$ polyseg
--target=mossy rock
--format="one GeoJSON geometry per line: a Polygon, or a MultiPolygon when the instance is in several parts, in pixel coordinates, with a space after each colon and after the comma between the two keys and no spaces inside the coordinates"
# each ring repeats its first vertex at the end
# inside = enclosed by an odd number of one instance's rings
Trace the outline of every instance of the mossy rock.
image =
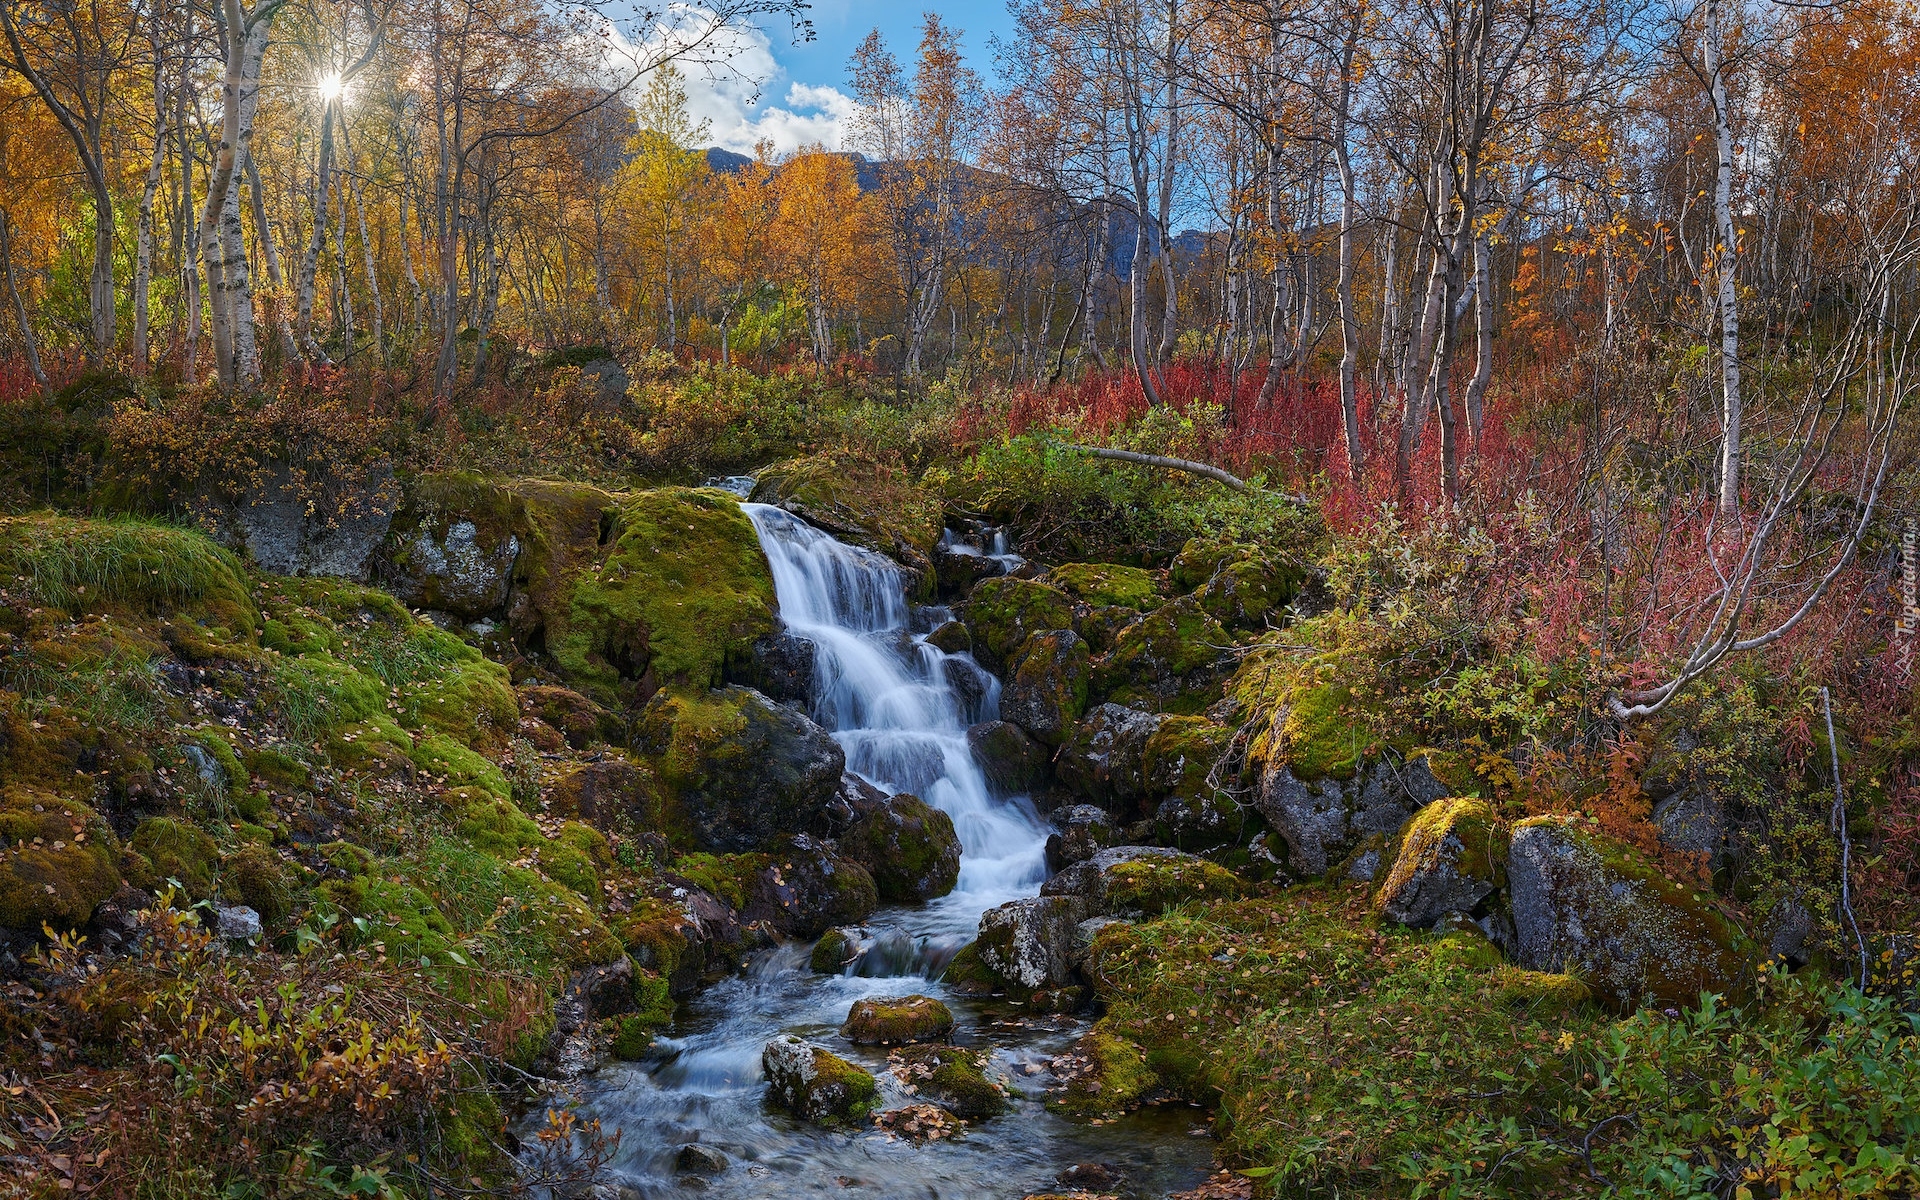
{"type": "Polygon", "coordinates": [[[1070,629],[1040,631],[1030,635],[1018,650],[1001,698],[1001,717],[1021,728],[1042,744],[1059,745],[1086,708],[1092,671],[1090,654],[1085,642],[1070,629]]]}
{"type": "Polygon", "coordinates": [[[61,932],[85,925],[95,909],[121,886],[119,842],[104,819],[89,806],[17,783],[0,790],[0,927],[40,935],[43,924],[61,932]]]}
{"type": "Polygon", "coordinates": [[[1001,576],[981,582],[962,607],[960,617],[970,631],[975,654],[989,667],[998,668],[1013,660],[1014,654],[1032,633],[1073,628],[1076,613],[1072,602],[1065,592],[1037,581],[1001,576]]]}
{"type": "Polygon", "coordinates": [[[410,757],[419,769],[454,788],[479,787],[504,801],[511,798],[513,789],[499,766],[447,734],[434,734],[416,742],[410,757]]]}
{"type": "Polygon", "coordinates": [[[411,736],[385,715],[373,717],[334,729],[324,744],[328,759],[339,766],[385,773],[411,774],[415,767],[415,745],[411,736]]]}
{"type": "MultiPolygon", "coordinates": [[[[1225,690],[1242,712],[1263,715],[1248,742],[1247,755],[1250,766],[1289,770],[1300,781],[1352,779],[1368,756],[1380,748],[1364,721],[1348,679],[1358,665],[1351,661],[1354,652],[1340,648],[1303,657],[1290,648],[1262,648],[1246,657],[1225,690]]],[[[1395,746],[1405,752],[1411,746],[1395,746]]]]}
{"type": "Polygon", "coordinates": [[[1104,1020],[1070,1048],[1064,1062],[1056,1058],[1054,1071],[1065,1076],[1065,1085],[1061,1093],[1047,1100],[1047,1108],[1073,1116],[1097,1116],[1126,1111],[1135,1107],[1160,1085],[1160,1079],[1148,1064],[1145,1050],[1138,1044],[1112,1033],[1104,1020]]]}
{"type": "Polygon", "coordinates": [[[1159,847],[1123,846],[1105,849],[1055,875],[1042,888],[1042,897],[1072,897],[1084,905],[1087,913],[1143,913],[1153,917],[1189,901],[1232,899],[1244,894],[1245,887],[1237,877],[1219,865],[1193,855],[1159,847]]]}
{"type": "Polygon", "coordinates": [[[893,1073],[904,1083],[917,1088],[917,1092],[963,1120],[976,1121],[999,1115],[1009,1108],[1009,1099],[1006,1090],[988,1078],[985,1068],[991,1057],[991,1053],[948,1045],[920,1044],[906,1046],[889,1056],[893,1073]]]}
{"type": "Polygon", "coordinates": [[[469,747],[501,745],[518,724],[518,705],[506,667],[487,659],[465,643],[444,632],[430,629],[421,635],[439,644],[434,651],[449,660],[440,671],[407,687],[403,693],[403,722],[428,731],[448,735],[469,747]]]}
{"type": "Polygon", "coordinates": [[[226,792],[237,799],[244,791],[248,778],[247,773],[234,749],[231,741],[224,735],[210,728],[202,728],[193,733],[193,743],[211,757],[217,766],[226,792]]]}
{"type": "Polygon", "coordinates": [[[1287,556],[1272,554],[1256,546],[1239,543],[1224,543],[1198,538],[1188,541],[1169,569],[1169,579],[1180,592],[1197,592],[1200,605],[1224,625],[1234,628],[1259,628],[1271,624],[1305,584],[1308,574],[1301,564],[1287,556]]]}
{"type": "Polygon", "coordinates": [[[286,789],[306,788],[311,782],[311,771],[305,763],[286,750],[272,746],[249,749],[243,757],[247,774],[261,779],[270,785],[286,789]]]}
{"type": "Polygon", "coordinates": [[[449,792],[445,798],[457,814],[455,831],[479,849],[500,858],[513,858],[522,850],[540,845],[544,839],[539,827],[511,802],[479,787],[462,787],[449,792]]]}
{"type": "Polygon", "coordinates": [[[1375,890],[1373,909],[1388,919],[1404,925],[1428,927],[1449,913],[1467,913],[1506,883],[1506,841],[1504,828],[1491,807],[1483,800],[1451,797],[1427,805],[1408,820],[1382,859],[1392,864],[1375,890]]]}
{"type": "Polygon", "coordinates": [[[804,834],[776,838],[760,858],[764,865],[748,880],[746,902],[740,913],[744,920],[761,922],[790,937],[813,938],[834,926],[858,924],[870,916],[878,905],[878,892],[871,875],[862,865],[837,853],[831,844],[804,834]]]}
{"type": "Polygon", "coordinates": [[[841,974],[854,960],[859,952],[858,940],[842,928],[834,928],[826,931],[815,944],[809,956],[809,969],[816,974],[833,975],[841,974]]]}
{"type": "Polygon", "coordinates": [[[904,566],[912,577],[911,590],[924,595],[932,586],[931,554],[943,531],[943,506],[940,500],[917,486],[903,470],[841,451],[795,459],[765,467],[757,473],[751,499],[783,508],[832,533],[841,540],[886,554],[904,566]]]}
{"type": "Polygon", "coordinates": [[[256,844],[246,846],[227,856],[221,863],[221,891],[227,900],[255,909],[266,926],[273,926],[290,915],[293,909],[293,885],[279,856],[266,846],[256,844]]]}
{"type": "Polygon", "coordinates": [[[718,490],[673,488],[635,494],[618,502],[607,554],[594,570],[580,570],[564,585],[564,610],[546,615],[544,646],[570,681],[608,703],[667,684],[709,687],[720,683],[727,660],[745,657],[752,640],[774,631],[775,600],[771,573],[755,531],[734,497],[718,490]]]}
{"type": "Polygon", "coordinates": [[[951,892],[959,876],[961,846],[950,816],[909,793],[888,797],[874,797],[856,806],[854,823],[836,840],[842,853],[867,869],[882,900],[921,904],[951,892]]]}
{"type": "Polygon", "coordinates": [[[956,995],[979,997],[997,994],[1006,990],[1005,981],[982,959],[978,942],[969,942],[960,949],[946,965],[939,978],[956,995]]]}
{"type": "Polygon", "coordinates": [[[878,997],[855,1001],[842,1028],[843,1035],[856,1045],[896,1045],[918,1042],[943,1041],[951,1036],[955,1024],[953,1014],[942,1001],[922,995],[911,995],[900,997],[878,997]]]}
{"type": "Polygon", "coordinates": [[[1055,567],[1043,576],[1043,582],[1096,609],[1117,606],[1139,611],[1154,609],[1166,599],[1161,583],[1153,571],[1137,567],[1098,563],[1075,563],[1055,567]]]}
{"type": "Polygon", "coordinates": [[[167,817],[152,817],[140,823],[129,840],[128,849],[138,856],[145,878],[129,878],[130,882],[144,890],[155,890],[166,885],[169,880],[177,881],[188,899],[197,901],[211,898],[214,894],[219,855],[218,846],[207,833],[184,821],[167,817]]]}
{"type": "Polygon", "coordinates": [[[192,637],[204,638],[209,631],[223,639],[246,641],[257,636],[260,617],[239,559],[202,534],[170,526],[131,520],[87,520],[41,514],[0,519],[0,578],[23,578],[33,602],[79,617],[86,613],[121,612],[180,620],[201,627],[192,637]]]}
{"type": "Polygon", "coordinates": [[[877,1105],[877,1085],[872,1075],[833,1053],[792,1035],[783,1035],[767,1043],[762,1056],[763,1069],[769,1085],[769,1100],[803,1120],[827,1125],[856,1123],[869,1115],[877,1105]]]}
{"type": "Polygon", "coordinates": [[[379,580],[404,602],[418,608],[447,612],[470,622],[500,610],[507,602],[514,563],[521,546],[519,534],[528,524],[524,502],[507,487],[473,473],[453,472],[417,476],[406,483],[406,500],[396,514],[374,564],[379,580]]]}
{"type": "Polygon", "coordinates": [[[522,712],[545,722],[559,732],[573,749],[585,749],[596,741],[617,744],[624,744],[622,722],[616,714],[573,690],[551,685],[528,684],[517,689],[522,712]]]}
{"type": "Polygon", "coordinates": [[[1494,977],[1501,1003],[1511,1010],[1544,1017],[1573,1013],[1592,1000],[1592,992],[1581,980],[1571,974],[1542,972],[1503,966],[1496,969],[1494,977]]]}
{"type": "Polygon", "coordinates": [[[1516,964],[1531,970],[1575,973],[1607,1007],[1622,1012],[1644,1002],[1680,1008],[1697,1003],[1705,991],[1739,1000],[1748,992],[1755,964],[1765,959],[1765,952],[1715,906],[1709,892],[1668,879],[1638,851],[1597,832],[1574,818],[1536,817],[1516,824],[1508,851],[1509,895],[1517,937],[1516,964]]]}
{"type": "Polygon", "coordinates": [[[1232,673],[1231,659],[1225,656],[1233,641],[1224,628],[1190,597],[1183,597],[1142,616],[1119,634],[1112,650],[1098,666],[1095,685],[1100,691],[1121,698],[1154,698],[1165,703],[1185,693],[1211,690],[1232,673]]]}

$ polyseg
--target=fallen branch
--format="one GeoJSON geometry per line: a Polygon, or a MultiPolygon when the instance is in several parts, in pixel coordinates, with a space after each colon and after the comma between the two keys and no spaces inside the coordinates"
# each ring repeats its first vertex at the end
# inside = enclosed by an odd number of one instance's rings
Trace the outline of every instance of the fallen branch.
{"type": "MultiPolygon", "coordinates": [[[[1064,448],[1081,452],[1097,457],[1139,465],[1180,471],[1212,479],[1240,492],[1271,491],[1251,484],[1220,468],[1196,461],[1110,448],[1063,443],[1064,448]]],[[[1305,497],[1288,493],[1272,492],[1284,499],[1303,504],[1309,503],[1305,497]]]]}

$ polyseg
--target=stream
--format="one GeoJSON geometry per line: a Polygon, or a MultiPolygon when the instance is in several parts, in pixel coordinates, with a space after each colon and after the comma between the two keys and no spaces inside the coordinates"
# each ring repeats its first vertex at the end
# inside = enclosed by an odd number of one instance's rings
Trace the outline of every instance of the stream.
{"type": "Polygon", "coordinates": [[[1036,893],[1047,876],[1043,848],[1049,829],[1025,797],[995,798],[967,746],[967,726],[997,716],[999,683],[966,655],[946,655],[923,636],[944,614],[909,607],[898,565],[882,555],[847,545],[773,506],[745,504],[770,562],[782,619],[816,647],[812,715],[845,748],[847,768],[891,793],[912,792],[951,816],[963,849],[955,891],[922,907],[885,906],[869,920],[865,952],[840,976],[811,973],[806,943],[785,944],[689,1002],[642,1063],[611,1063],[575,1087],[579,1113],[622,1135],[610,1174],[625,1196],[746,1198],[812,1196],[1009,1200],[1056,1188],[1060,1173],[1080,1163],[1100,1164],[1123,1180],[1107,1189],[1144,1200],[1199,1186],[1213,1164],[1204,1111],[1182,1105],[1148,1108],[1103,1124],[1069,1121],[1045,1111],[1049,1059],[1086,1031],[1086,1021],[954,996],[936,978],[952,954],[973,937],[983,910],[1036,893]],[[853,1001],[912,992],[938,997],[955,1012],[957,1044],[994,1050],[988,1073],[1007,1077],[1013,1094],[1010,1112],[969,1126],[962,1137],[919,1144],[871,1128],[833,1131],[802,1123],[766,1105],[760,1058],[766,1041],[788,1031],[822,1044],[875,1074],[885,1109],[917,1102],[888,1071],[884,1049],[852,1046],[838,1032],[853,1001]],[[702,1176],[677,1172],[679,1152],[692,1142],[725,1155],[726,1169],[702,1176]]]}

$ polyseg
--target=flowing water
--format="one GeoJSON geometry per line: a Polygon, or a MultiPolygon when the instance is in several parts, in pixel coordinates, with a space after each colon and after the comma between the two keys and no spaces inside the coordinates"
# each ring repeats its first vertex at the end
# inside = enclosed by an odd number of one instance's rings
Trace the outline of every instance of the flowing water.
{"type": "Polygon", "coordinates": [[[872,917],[866,951],[842,976],[818,976],[807,969],[808,945],[786,945],[694,999],[644,1063],[608,1065],[580,1089],[581,1111],[623,1136],[612,1170],[622,1187],[643,1197],[910,1197],[928,1200],[1010,1200],[1051,1188],[1062,1169],[1097,1162],[1123,1174],[1126,1195],[1157,1198],[1198,1184],[1212,1164],[1201,1111],[1180,1106],[1147,1110],[1098,1126],[1062,1120],[1043,1109],[1048,1059],[1085,1031],[1084,1022],[955,998],[934,976],[976,930],[981,911],[1036,892],[1045,878],[1045,825],[1025,797],[995,798],[967,746],[967,724],[997,716],[999,683],[965,655],[947,656],[921,636],[940,613],[909,608],[899,567],[882,555],[845,545],[774,506],[744,505],[768,555],[783,621],[817,648],[813,716],[844,746],[848,768],[890,792],[913,792],[951,816],[963,848],[959,881],[952,894],[921,907],[888,907],[872,917]],[[918,1145],[874,1130],[830,1131],[798,1122],[766,1105],[759,1055],[770,1037],[789,1031],[821,1043],[875,1073],[886,1108],[914,1102],[887,1070],[885,1052],[848,1045],[837,1031],[852,1003],[863,997],[911,993],[939,996],[955,1011],[957,1043],[995,1051],[990,1070],[1011,1079],[1015,1106],[1001,1117],[973,1124],[961,1139],[918,1145]],[[727,1156],[726,1171],[699,1177],[675,1173],[680,1148],[695,1141],[727,1156]]]}

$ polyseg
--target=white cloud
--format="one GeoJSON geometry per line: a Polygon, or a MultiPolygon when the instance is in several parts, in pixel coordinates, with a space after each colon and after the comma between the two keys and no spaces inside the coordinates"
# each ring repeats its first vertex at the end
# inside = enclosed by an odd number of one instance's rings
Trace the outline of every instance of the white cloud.
{"type": "MultiPolygon", "coordinates": [[[[834,150],[844,145],[854,106],[851,99],[836,88],[791,81],[779,106],[765,100],[786,77],[767,32],[753,27],[719,29],[708,34],[695,54],[680,60],[691,118],[708,123],[708,144],[750,155],[761,140],[770,141],[781,154],[818,143],[834,150]]],[[[659,27],[641,44],[650,50],[685,32],[688,24],[679,24],[677,31],[659,27]]],[[[701,9],[680,9],[675,15],[679,21],[698,25],[701,9]]],[[[616,37],[625,44],[618,53],[633,56],[632,43],[616,37]]]]}

